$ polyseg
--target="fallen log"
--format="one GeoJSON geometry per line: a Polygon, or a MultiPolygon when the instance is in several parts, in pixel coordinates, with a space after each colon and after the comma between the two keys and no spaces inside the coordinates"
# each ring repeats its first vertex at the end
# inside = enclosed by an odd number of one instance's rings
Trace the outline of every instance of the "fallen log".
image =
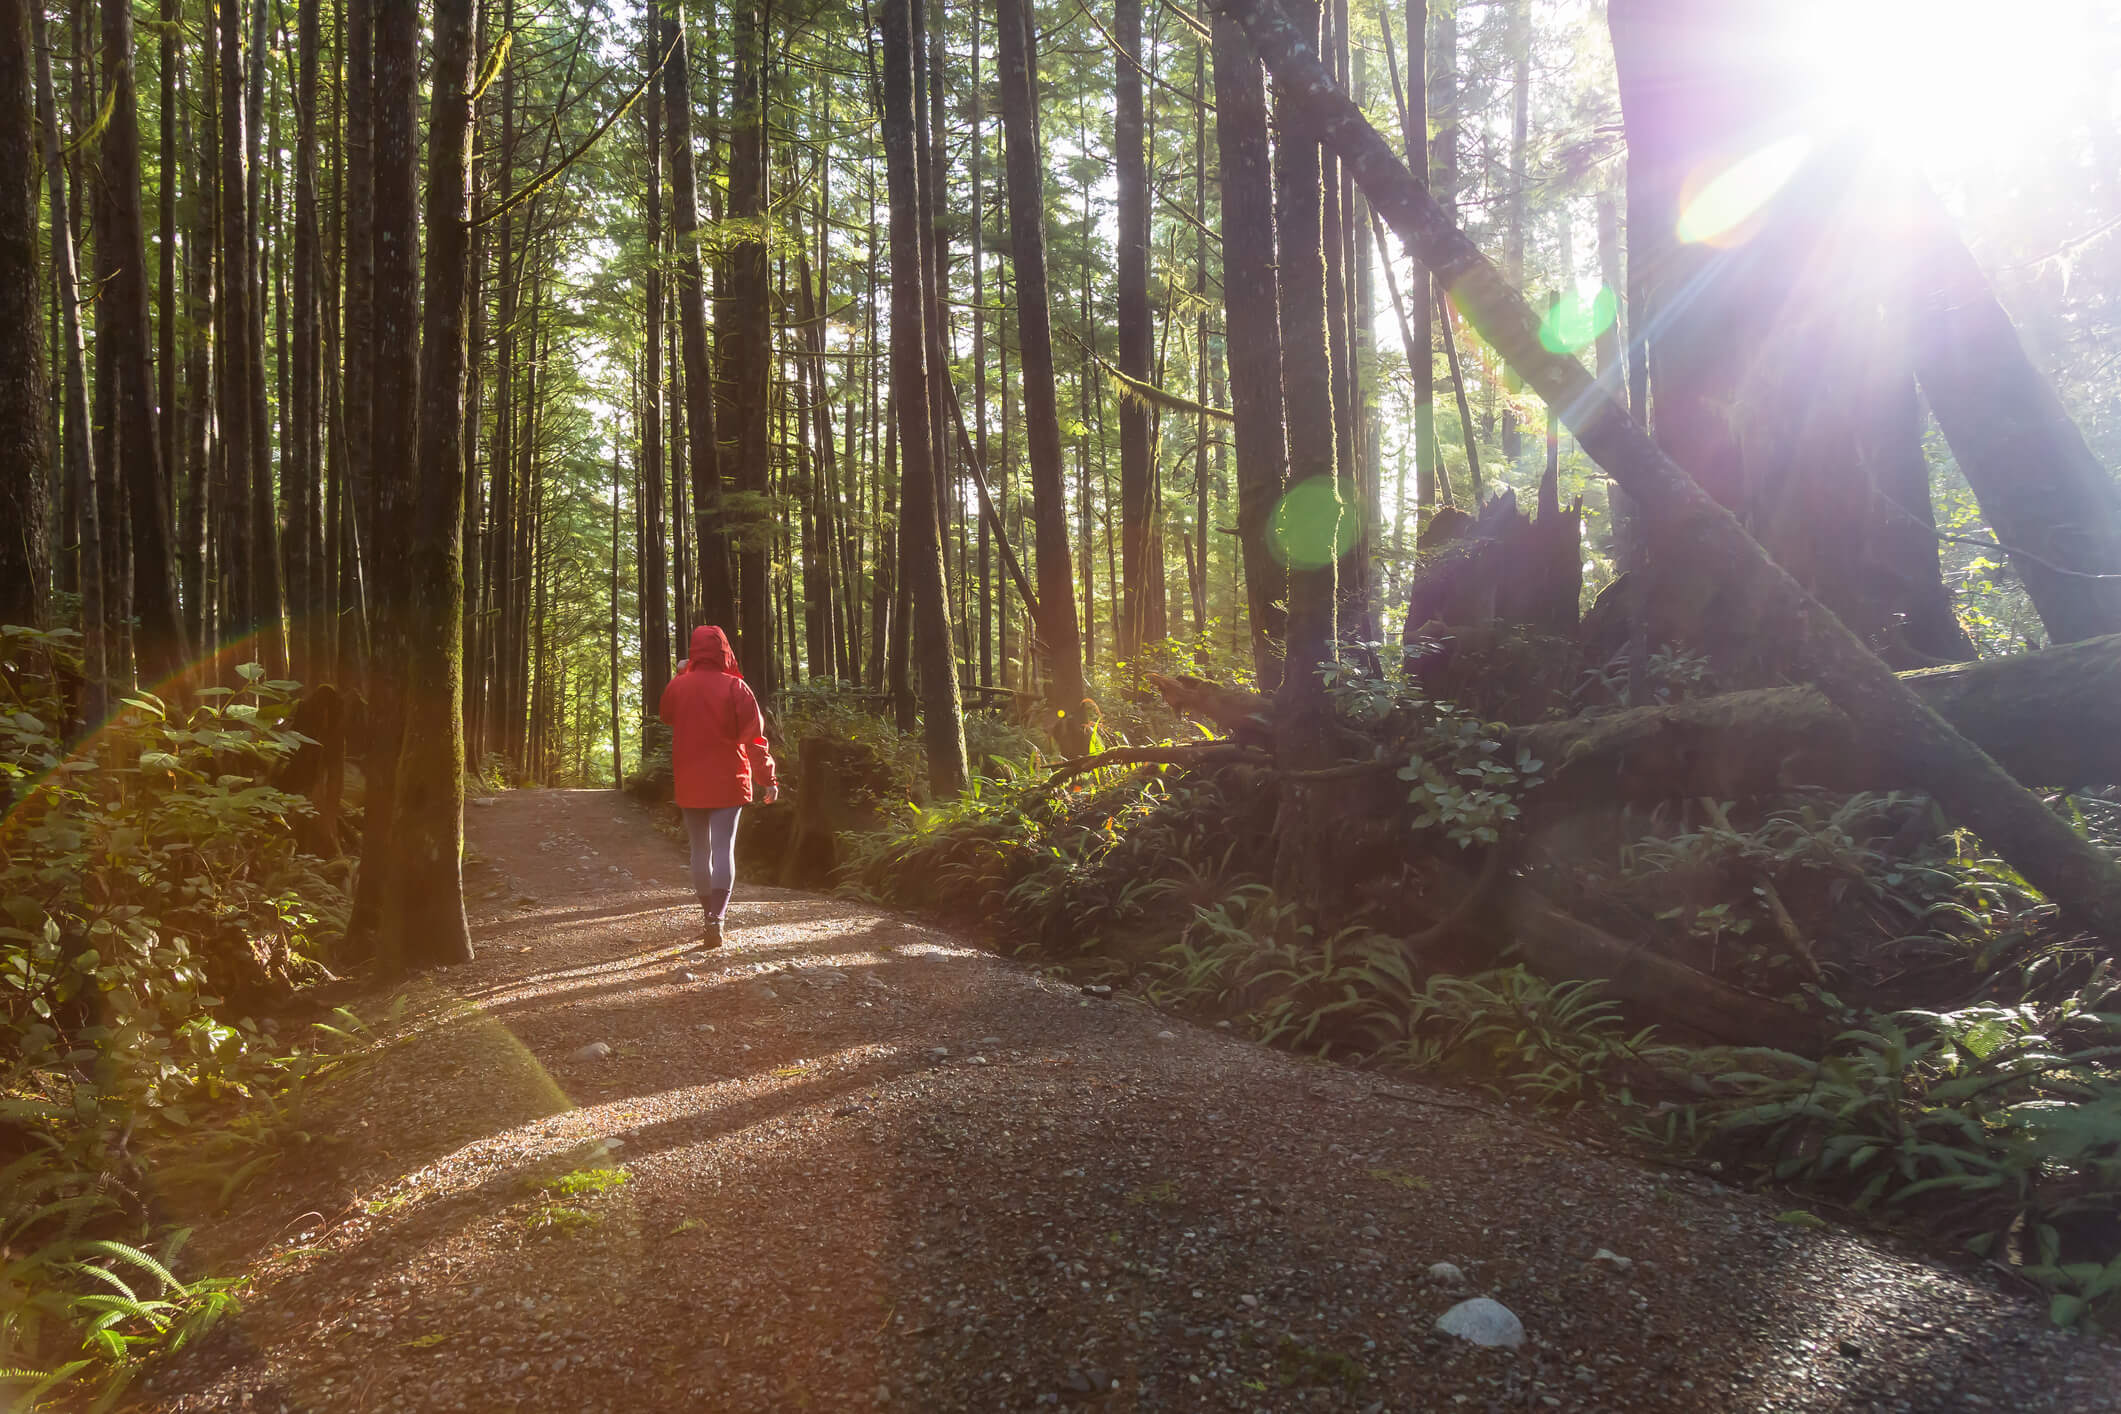
{"type": "MultiPolygon", "coordinates": [[[[1519,728],[1511,739],[1547,766],[1539,802],[1649,802],[1697,796],[1734,800],[1806,784],[1843,790],[1926,789],[1920,762],[1860,738],[1847,717],[1815,689],[1801,687],[1729,693],[1668,706],[1635,709],[1519,728]]],[[[1930,707],[2027,787],[2069,788],[2121,784],[2121,634],[2039,652],[1899,675],[1930,707]]]]}
{"type": "Polygon", "coordinates": [[[1506,892],[1501,916],[1515,952],[1532,971],[1554,978],[1600,978],[1605,993],[1646,1019],[1695,1031],[1717,1041],[1816,1053],[1825,1035],[1822,1020],[1741,990],[1654,951],[1624,941],[1567,914],[1537,892],[1519,883],[1506,892]]]}

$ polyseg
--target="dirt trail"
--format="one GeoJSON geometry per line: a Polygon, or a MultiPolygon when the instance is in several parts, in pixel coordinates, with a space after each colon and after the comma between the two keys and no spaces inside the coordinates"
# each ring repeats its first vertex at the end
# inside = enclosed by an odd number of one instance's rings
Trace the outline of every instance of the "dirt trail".
{"type": "Polygon", "coordinates": [[[2115,1408],[2121,1364],[2112,1345],[2048,1330],[2035,1303],[2000,1292],[1979,1268],[1949,1268],[1857,1235],[1776,1222],[1793,1204],[1619,1161],[1465,1097],[1297,1060],[1082,990],[890,915],[828,898],[739,886],[730,946],[693,964],[676,959],[693,915],[680,852],[630,800],[608,792],[517,792],[471,811],[478,962],[437,978],[415,998],[416,1033],[329,1086],[314,1122],[332,1141],[271,1177],[200,1239],[253,1259],[259,1288],[240,1322],[163,1372],[138,1406],[172,1410],[997,1410],[1086,1405],[1116,1410],[2105,1410],[2115,1408]],[[1432,1329],[1437,1315],[1474,1294],[1507,1304],[1529,1333],[1517,1351],[1476,1348],[1432,1329]],[[610,1191],[555,1198],[537,1185],[557,1172],[615,1165],[630,1179],[610,1191]],[[1463,1286],[1430,1279],[1436,1261],[1463,1269],[1463,1286]]]}

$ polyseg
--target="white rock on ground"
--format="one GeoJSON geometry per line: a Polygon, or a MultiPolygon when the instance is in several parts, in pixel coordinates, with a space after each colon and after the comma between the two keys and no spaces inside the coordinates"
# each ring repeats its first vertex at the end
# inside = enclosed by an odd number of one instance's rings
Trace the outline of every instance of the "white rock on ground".
{"type": "Polygon", "coordinates": [[[612,1048],[607,1042],[597,1041],[584,1046],[572,1053],[575,1059],[584,1061],[606,1059],[612,1054],[612,1048]]]}
{"type": "Polygon", "coordinates": [[[1458,1303],[1436,1320],[1436,1329],[1482,1346],[1520,1346],[1525,1338],[1524,1328],[1518,1317],[1504,1305],[1489,1298],[1479,1297],[1458,1303]]]}
{"type": "Polygon", "coordinates": [[[1439,1284],[1456,1285],[1464,1284],[1465,1279],[1463,1271],[1453,1263],[1440,1261],[1430,1265],[1427,1271],[1428,1279],[1439,1284]]]}

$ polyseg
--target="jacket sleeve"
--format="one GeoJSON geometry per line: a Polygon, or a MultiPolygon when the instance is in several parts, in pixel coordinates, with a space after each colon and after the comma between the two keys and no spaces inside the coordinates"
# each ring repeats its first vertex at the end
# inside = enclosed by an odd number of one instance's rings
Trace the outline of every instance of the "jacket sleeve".
{"type": "Polygon", "coordinates": [[[671,701],[672,690],[683,677],[687,665],[681,665],[666,685],[659,700],[658,717],[663,724],[673,724],[673,717],[671,701]]]}
{"type": "Polygon", "coordinates": [[[754,801],[769,793],[778,793],[777,769],[770,752],[756,698],[751,689],[739,679],[738,736],[750,766],[754,801]]]}

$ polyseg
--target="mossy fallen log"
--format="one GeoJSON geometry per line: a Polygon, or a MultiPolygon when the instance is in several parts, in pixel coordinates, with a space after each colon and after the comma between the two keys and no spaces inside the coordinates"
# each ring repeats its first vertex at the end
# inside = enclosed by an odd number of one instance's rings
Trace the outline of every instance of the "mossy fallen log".
{"type": "MultiPolygon", "coordinates": [[[[1807,784],[1847,791],[1870,789],[1925,789],[1921,762],[1861,741],[1844,715],[1812,688],[1785,688],[1723,694],[1673,705],[1628,710],[1518,728],[1512,740],[1546,763],[1547,783],[1537,795],[1540,802],[1644,802],[1701,796],[1738,800],[1807,784]]],[[[1951,725],[2027,786],[2069,789],[2121,783],[2121,634],[2038,652],[1904,674],[1900,677],[1951,725]]]]}

